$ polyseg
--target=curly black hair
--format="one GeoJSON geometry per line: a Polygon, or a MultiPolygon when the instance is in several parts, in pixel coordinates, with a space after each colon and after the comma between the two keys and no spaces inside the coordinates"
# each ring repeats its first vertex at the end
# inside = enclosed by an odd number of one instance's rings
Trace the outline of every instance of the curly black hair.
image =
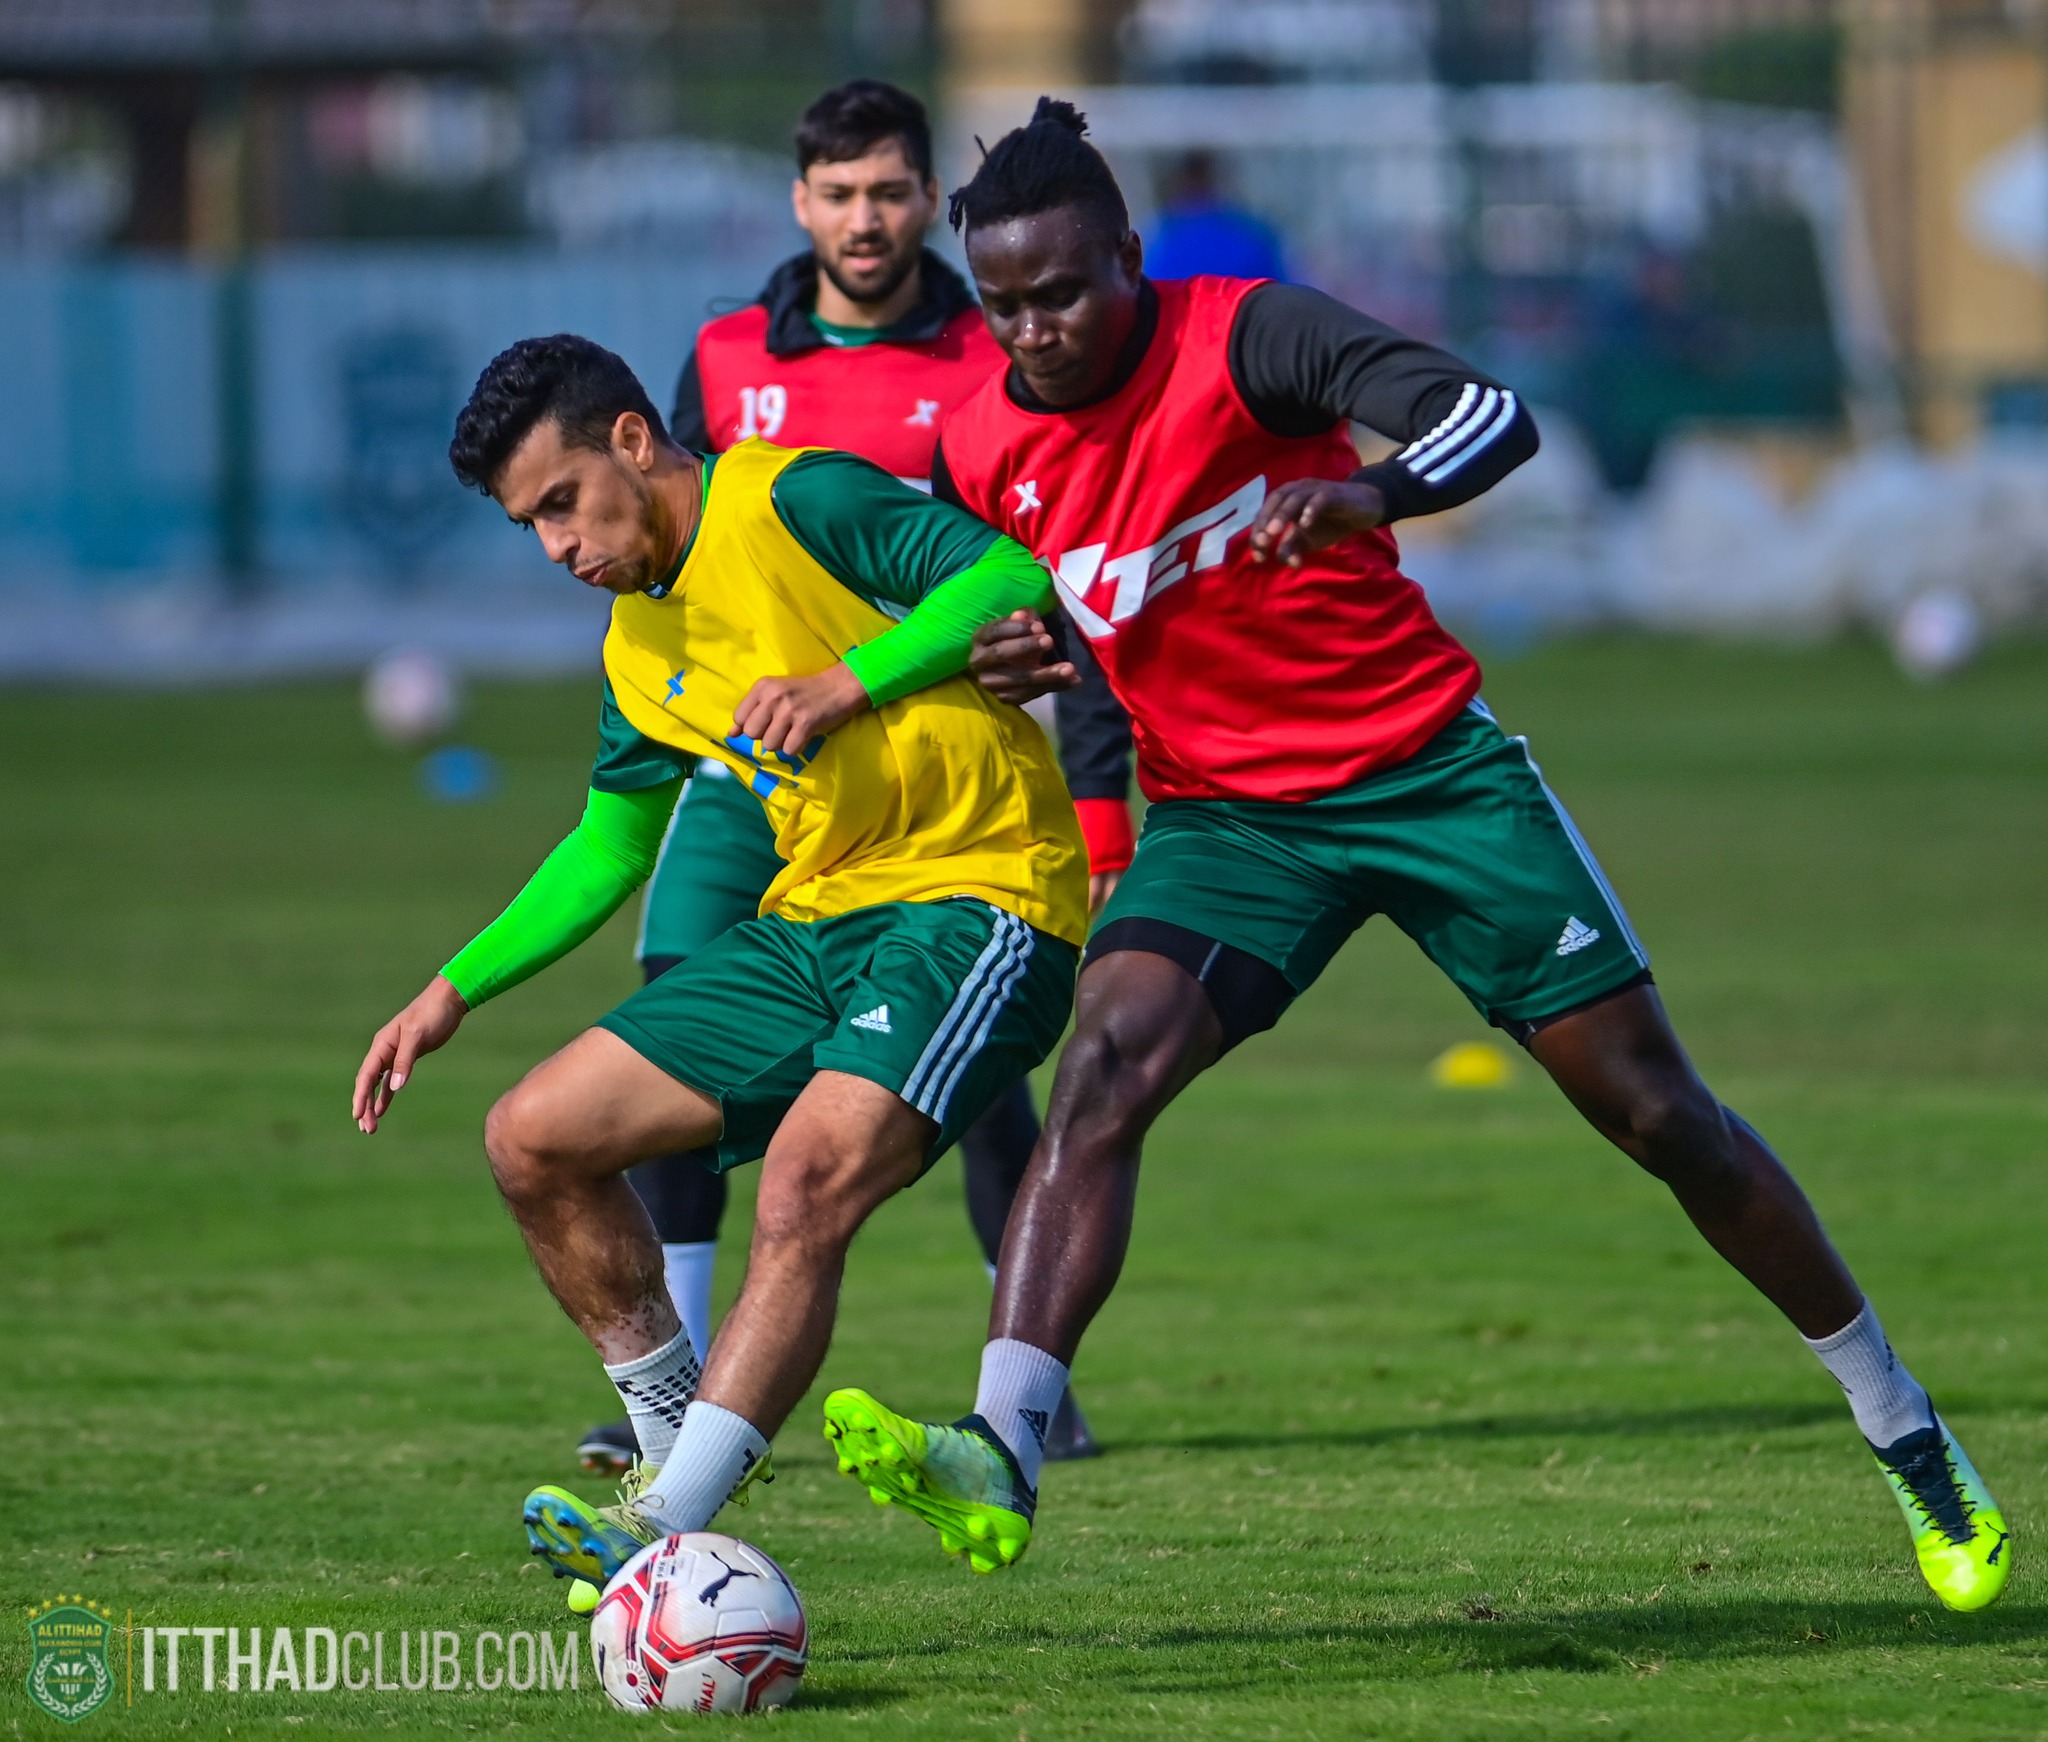
{"type": "Polygon", "coordinates": [[[590,340],[571,333],[523,339],[501,352],[484,368],[457,420],[448,458],[460,482],[486,495],[513,452],[542,419],[554,421],[567,445],[606,452],[617,417],[629,411],[638,413],[661,441],[669,439],[662,419],[632,370],[618,355],[590,340]]]}
{"type": "Polygon", "coordinates": [[[1119,240],[1130,230],[1128,207],[1107,161],[1086,138],[1086,119],[1071,103],[1042,95],[1028,124],[1003,136],[985,155],[973,178],[950,195],[949,220],[955,231],[968,231],[1066,206],[1078,207],[1092,217],[1110,239],[1119,240]]]}

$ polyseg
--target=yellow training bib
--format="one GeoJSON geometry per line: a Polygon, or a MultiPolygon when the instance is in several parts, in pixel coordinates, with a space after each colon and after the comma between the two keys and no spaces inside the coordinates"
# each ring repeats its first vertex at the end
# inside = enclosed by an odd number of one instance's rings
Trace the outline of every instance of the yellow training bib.
{"type": "Polygon", "coordinates": [[[750,439],[717,458],[693,547],[667,598],[630,595],[615,601],[603,659],[618,705],[633,727],[650,739],[725,764],[762,799],[786,865],[763,897],[760,911],[803,922],[885,902],[976,896],[1069,943],[1086,941],[1088,867],[1075,811],[1044,734],[1028,714],[992,699],[965,673],[863,713],[795,755],[762,755],[753,741],[732,736],[735,707],[759,678],[821,672],[892,626],[890,618],[855,594],[812,558],[778,517],[769,493],[776,477],[802,452],[750,439]]]}

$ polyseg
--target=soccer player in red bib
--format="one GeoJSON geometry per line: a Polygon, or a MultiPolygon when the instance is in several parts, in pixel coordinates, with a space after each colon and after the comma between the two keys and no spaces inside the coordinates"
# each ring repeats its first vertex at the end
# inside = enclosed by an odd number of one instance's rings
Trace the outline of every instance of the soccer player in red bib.
{"type": "MultiPolygon", "coordinates": [[[[1046,99],[1031,124],[1002,139],[952,202],[990,327],[1012,361],[946,423],[935,485],[1036,552],[1131,717],[1149,811],[1135,857],[1092,937],[1043,1132],[1007,1231],[975,1413],[951,1427],[906,1420],[857,1390],[835,1393],[826,1406],[842,1469],[931,1522],[982,1571],[1012,1562],[1031,1537],[1039,1439],[1086,1328],[1114,1286],[1129,1239],[1143,1136],[1180,1089],[1244,1037],[1271,1026],[1366,918],[1383,912],[1541,1065],[1600,1133],[1669,1187],[1705,1239],[1788,1317],[1836,1379],[1904,1511],[1927,1582],[1954,1609],[1994,1601],[2011,1569],[2011,1545],[1996,1504],[1884,1333],[1801,1190],[1758,1134],[1704,1086],[1667,1021],[1642,948],[1591,852],[1518,738],[1506,736],[1478,698],[1480,671],[1399,568],[1392,523],[1463,502],[1535,451],[1536,431],[1512,390],[1309,289],[1238,278],[1148,282],[1120,192],[1072,107],[1046,99]],[[1345,434],[1353,420],[1402,444],[1393,457],[1361,468],[1345,434]]],[[[983,681],[1013,699],[1074,679],[1037,621],[1024,614],[980,635],[983,681]]]]}
{"type": "MultiPolygon", "coordinates": [[[[754,436],[791,448],[822,446],[850,451],[925,489],[940,420],[1006,363],[964,281],[922,243],[939,207],[926,110],[914,96],[878,80],[853,80],[823,94],[805,111],[796,133],[795,214],[813,246],[777,267],[755,303],[705,324],[678,381],[670,432],[682,448],[719,454],[754,436]]],[[[781,865],[762,805],[718,763],[704,760],[687,789],[644,897],[636,954],[650,983],[756,912],[781,865]]],[[[728,1193],[725,1177],[687,1154],[641,1163],[630,1174],[660,1237],[669,1289],[698,1354],[708,1349],[715,1247],[728,1193]]],[[[1128,726],[1098,677],[1092,689],[1057,698],[1063,764],[1082,819],[1098,895],[1131,858],[1128,726]]],[[[1028,1084],[1020,1080],[961,1138],[970,1218],[991,1268],[1039,1127],[1028,1084]]],[[[577,1447],[586,1468],[625,1470],[638,1450],[631,1423],[621,1419],[589,1429],[577,1447]]],[[[1082,1458],[1096,1450],[1085,1419],[1067,1397],[1049,1431],[1049,1456],[1082,1458]]]]}

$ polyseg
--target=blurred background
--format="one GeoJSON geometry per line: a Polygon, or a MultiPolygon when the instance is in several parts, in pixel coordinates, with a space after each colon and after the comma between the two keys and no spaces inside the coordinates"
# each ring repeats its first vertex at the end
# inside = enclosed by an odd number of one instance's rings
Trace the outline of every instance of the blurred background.
{"type": "Polygon", "coordinates": [[[1048,88],[1077,98],[1123,178],[1161,269],[1228,261],[1306,281],[1475,357],[1540,408],[1545,453],[1495,494],[1456,516],[1403,529],[1411,566],[1450,620],[1496,651],[1589,625],[1816,637],[1858,626],[1887,638],[1910,670],[1936,676],[2048,605],[2048,0],[729,0],[0,0],[0,677],[185,678],[353,669],[398,644],[492,673],[589,667],[602,616],[488,505],[457,488],[442,457],[451,419],[481,363],[519,335],[575,328],[622,351],[663,405],[699,322],[744,300],[800,238],[787,213],[793,119],[820,88],[856,73],[894,78],[934,105],[947,187],[1048,88]]]}
{"type": "MultiPolygon", "coordinates": [[[[387,1628],[561,1624],[512,1519],[615,1395],[533,1276],[476,1141],[491,1100],[635,985],[633,909],[543,977],[476,1012],[372,1143],[345,1110],[367,1036],[506,900],[574,822],[588,786],[604,608],[447,471],[450,422],[486,359],[521,335],[576,328],[623,352],[664,408],[696,330],[801,243],[787,210],[794,119],[831,82],[880,74],[933,104],[946,188],[1047,89],[1077,98],[1124,179],[1155,266],[1278,270],[1471,354],[1536,404],[1542,455],[1465,511],[1400,528],[1406,564],[1488,661],[1487,698],[1538,752],[1655,950],[1660,988],[1708,1079],[1784,1150],[2024,1531],[2048,1513],[2043,1041],[2048,1019],[2048,0],[758,0],[0,0],[0,1323],[0,1487],[21,1600],[79,1590],[140,1622],[328,1620],[333,1600],[387,1628]]],[[[782,1742],[881,1716],[899,1738],[980,1734],[993,1710],[1041,1734],[1267,1736],[1279,1709],[1328,1734],[1561,1736],[1618,1714],[1636,1735],[1823,1734],[2038,1732],[2042,1604],[2029,1593],[1993,1616],[1933,1616],[1821,1369],[1531,1068],[1457,1078],[1430,1067],[1496,1037],[1395,927],[1367,927],[1278,1033],[1238,1048],[1161,1121],[1127,1277],[1083,1354],[1083,1395],[1112,1456],[1070,1491],[1088,1520],[1024,1586],[962,1598],[913,1521],[847,1501],[807,1404],[776,1449],[783,1480],[750,1523],[814,1605],[813,1708],[777,1720],[782,1742]]],[[[988,1296],[951,1158],[862,1234],[825,1386],[858,1383],[949,1414],[972,1375],[988,1296]]],[[[595,1715],[470,1696],[471,1728],[597,1735],[595,1715]]],[[[738,1285],[756,1169],[738,1172],[718,1300],[738,1285]]],[[[417,1710],[368,1694],[341,1723],[422,1729],[417,1710]]],[[[0,1685],[27,1666],[0,1628],[0,1685]]]]}

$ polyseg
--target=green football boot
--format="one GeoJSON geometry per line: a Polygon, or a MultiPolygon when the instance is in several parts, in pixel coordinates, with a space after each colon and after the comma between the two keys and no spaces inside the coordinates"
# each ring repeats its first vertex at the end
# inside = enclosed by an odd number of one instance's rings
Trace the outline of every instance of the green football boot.
{"type": "Polygon", "coordinates": [[[1999,1597],[2009,1576],[2013,1557],[2011,1539],[1998,1506],[1958,1442],[1937,1415],[1933,1425],[1873,1451],[1905,1515],[1923,1577],[1949,1609],[1966,1612],[1985,1609],[1999,1597]]]}
{"type": "MultiPolygon", "coordinates": [[[[658,1471],[643,1462],[635,1464],[620,1481],[618,1503],[597,1508],[556,1485],[543,1485],[528,1495],[522,1512],[532,1554],[544,1557],[559,1577],[566,1577],[602,1588],[619,1569],[644,1547],[660,1539],[664,1532],[639,1508],[638,1500],[658,1471]]],[[[572,1585],[572,1605],[578,1594],[572,1585]]]]}
{"type": "Polygon", "coordinates": [[[824,1433],[834,1445],[839,1471],[863,1483],[876,1505],[899,1505],[936,1529],[945,1553],[965,1555],[974,1572],[986,1574],[1014,1564],[1028,1549],[1036,1500],[1008,1450],[983,1419],[972,1415],[951,1426],[924,1423],[896,1415],[860,1389],[841,1389],[826,1399],[824,1433]]]}

